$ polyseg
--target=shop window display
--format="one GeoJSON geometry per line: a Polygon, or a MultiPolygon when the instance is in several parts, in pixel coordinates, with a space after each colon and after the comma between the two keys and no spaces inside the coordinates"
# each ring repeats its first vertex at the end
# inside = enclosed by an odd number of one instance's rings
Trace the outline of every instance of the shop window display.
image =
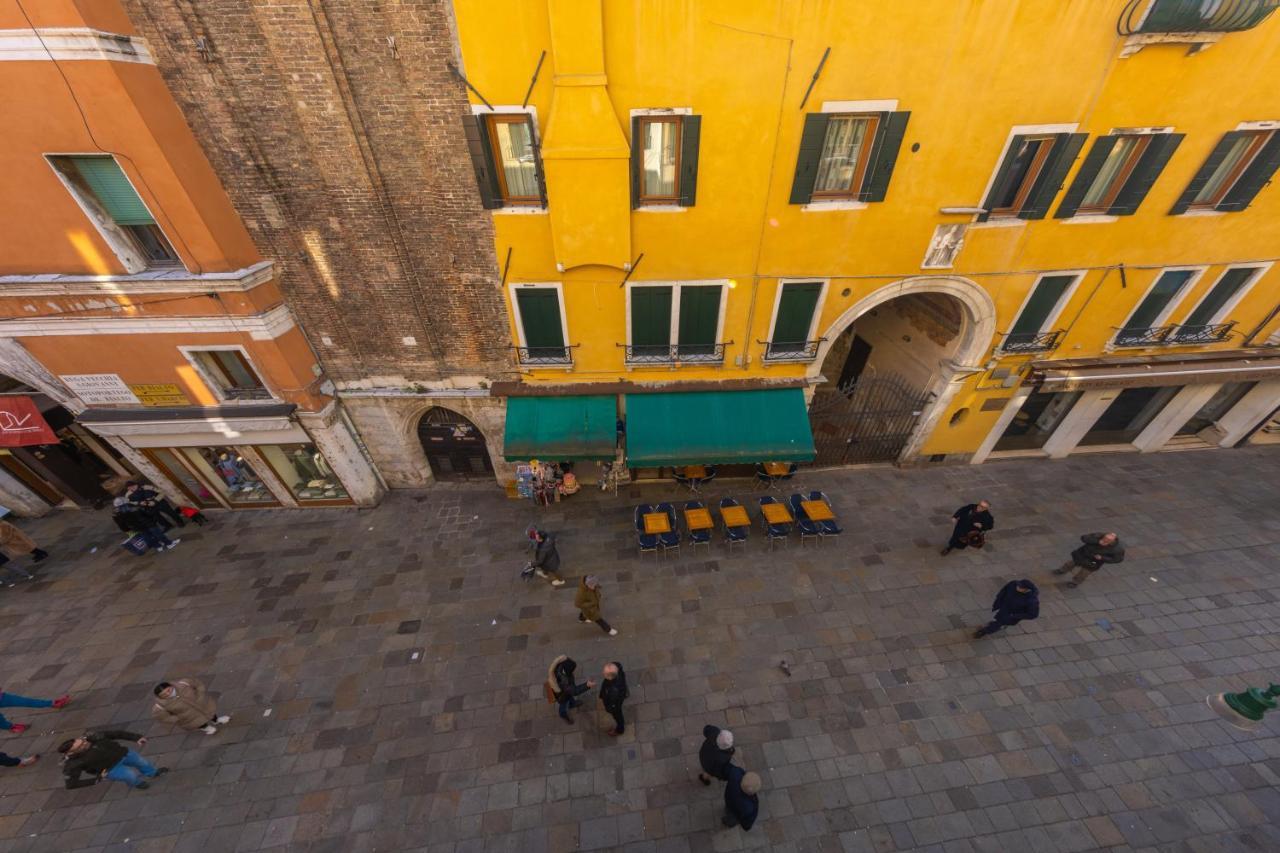
{"type": "Polygon", "coordinates": [[[314,502],[349,502],[349,495],[319,450],[312,444],[261,445],[254,448],[268,463],[278,478],[290,488],[295,499],[301,503],[314,502]]]}
{"type": "Polygon", "coordinates": [[[233,447],[215,447],[181,448],[181,452],[189,463],[204,473],[205,477],[228,503],[235,505],[276,503],[276,499],[253,469],[233,447]]]}

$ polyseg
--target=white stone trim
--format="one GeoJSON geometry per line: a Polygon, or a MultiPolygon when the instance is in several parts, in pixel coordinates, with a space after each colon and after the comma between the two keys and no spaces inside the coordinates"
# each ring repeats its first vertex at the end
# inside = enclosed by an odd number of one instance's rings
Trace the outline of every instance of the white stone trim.
{"type": "Polygon", "coordinates": [[[31,28],[0,30],[0,61],[81,61],[86,60],[109,61],[156,65],[145,39],[139,36],[131,36],[103,31],[87,27],[31,28]]]}
{"type": "MultiPolygon", "coordinates": [[[[725,279],[695,280],[627,281],[625,287],[626,344],[632,347],[631,291],[635,288],[659,286],[668,286],[672,288],[672,303],[670,315],[669,338],[669,346],[677,346],[679,341],[680,298],[682,286],[717,286],[721,289],[715,346],[724,343],[724,328],[727,298],[730,279],[725,279]]],[[[651,364],[627,364],[628,368],[649,366],[654,367],[671,367],[676,362],[656,362],[651,364]]],[[[692,366],[716,366],[724,363],[709,360],[683,362],[692,366]]],[[[744,342],[744,352],[747,346],[744,342]]]]}
{"type": "Polygon", "coordinates": [[[305,431],[289,416],[262,418],[235,419],[215,418],[183,420],[147,420],[149,413],[144,409],[138,411],[139,421],[92,422],[85,425],[98,435],[126,437],[131,445],[138,448],[151,447],[185,447],[215,444],[272,444],[310,441],[305,431]]]}
{"type": "Polygon", "coordinates": [[[1164,325],[1170,316],[1178,307],[1187,292],[1191,292],[1198,285],[1201,278],[1210,267],[1187,265],[1166,267],[1158,270],[1139,300],[1135,303],[1125,320],[1109,342],[1109,347],[1114,347],[1116,338],[1151,294],[1160,280],[1168,272],[1191,272],[1192,274],[1170,298],[1151,324],[1151,329],[1164,325]]]}
{"type": "Polygon", "coordinates": [[[273,402],[283,402],[282,398],[270,387],[263,372],[255,362],[246,348],[240,345],[182,345],[177,348],[205,385],[207,390],[224,405],[260,405],[267,402],[261,399],[243,399],[229,398],[216,377],[212,376],[193,354],[200,352],[235,352],[242,356],[261,385],[270,395],[273,402]]]}
{"type": "Polygon", "coordinates": [[[655,116],[688,116],[693,115],[693,111],[691,107],[673,107],[669,108],[655,108],[633,109],[629,111],[629,118],[655,116]]]}
{"type": "Polygon", "coordinates": [[[295,322],[290,310],[282,303],[260,314],[240,316],[230,315],[195,317],[85,317],[0,320],[0,339],[10,338],[70,335],[180,334],[247,333],[254,340],[275,340],[294,328],[295,322]]]}
{"type": "Polygon", "coordinates": [[[839,200],[828,200],[812,201],[801,206],[801,212],[846,211],[865,210],[870,203],[845,199],[839,200]]]}
{"type": "Polygon", "coordinates": [[[1252,290],[1271,268],[1274,262],[1263,262],[1261,263],[1241,263],[1225,265],[1216,279],[1186,311],[1183,316],[1184,320],[1196,311],[1201,303],[1210,296],[1223,279],[1230,271],[1240,268],[1251,268],[1256,271],[1234,295],[1206,321],[1205,325],[1214,325],[1222,322],[1252,290]]]}
{"type": "Polygon", "coordinates": [[[1184,424],[1210,399],[1224,386],[1211,383],[1186,385],[1171,398],[1152,420],[1134,439],[1132,444],[1139,452],[1147,453],[1161,450],[1184,424]]]}
{"type": "Polygon", "coordinates": [[[522,290],[553,290],[557,297],[562,336],[565,346],[570,352],[570,359],[562,365],[524,365],[531,368],[548,367],[553,369],[566,367],[571,369],[573,365],[571,350],[572,345],[568,328],[562,282],[508,282],[508,292],[512,316],[515,322],[517,347],[527,348],[528,346],[523,325],[523,319],[516,294],[522,290]]]}
{"type": "Polygon", "coordinates": [[[1043,334],[1054,326],[1081,284],[1088,270],[1062,270],[1039,274],[1027,292],[1017,312],[1013,317],[1009,325],[1009,330],[1015,326],[1043,280],[1048,277],[1075,276],[1073,283],[1069,284],[1037,330],[1037,334],[1043,334]]]}
{"type": "Polygon", "coordinates": [[[898,99],[880,99],[876,100],[852,100],[824,101],[821,106],[821,112],[834,114],[855,113],[868,113],[893,112],[897,111],[899,103],[898,99]]]}
{"type": "MultiPolygon", "coordinates": [[[[815,336],[829,290],[830,280],[823,278],[779,278],[776,283],[771,317],[768,334],[765,340],[769,343],[773,342],[781,296],[786,285],[791,284],[821,283],[819,296],[815,304],[808,331],[805,340],[810,341],[816,340],[815,336]]],[[[784,358],[766,359],[762,358],[761,363],[767,365],[793,362],[797,360],[784,358]]]]}
{"type": "MultiPolygon", "coordinates": [[[[1220,447],[1231,447],[1244,438],[1275,410],[1280,401],[1280,380],[1261,382],[1247,393],[1229,410],[1213,424],[1211,435],[1213,442],[1220,447]]],[[[1203,430],[1200,436],[1206,436],[1203,430]]]]}
{"type": "Polygon", "coordinates": [[[1011,422],[1034,390],[1032,386],[1024,384],[1016,389],[990,430],[970,459],[970,464],[980,464],[986,461],[993,451],[996,444],[1003,435],[1011,422]]]}
{"type": "Polygon", "coordinates": [[[1234,130],[1273,130],[1280,129],[1280,121],[1270,120],[1264,121],[1243,121],[1237,124],[1234,130]]]}
{"type": "Polygon", "coordinates": [[[274,261],[264,260],[250,266],[229,272],[193,273],[185,269],[157,268],[130,275],[83,275],[49,274],[9,275],[0,276],[0,296],[100,296],[183,293],[202,294],[213,292],[246,292],[272,280],[274,276],[274,261]]]}
{"type": "Polygon", "coordinates": [[[1065,225],[1077,225],[1110,223],[1118,221],[1120,217],[1116,215],[1106,214],[1082,214],[1056,220],[1065,225]]]}
{"type": "Polygon", "coordinates": [[[1120,393],[1126,389],[1118,388],[1084,390],[1048,438],[1042,449],[1051,459],[1064,458],[1070,454],[1120,393]]]}

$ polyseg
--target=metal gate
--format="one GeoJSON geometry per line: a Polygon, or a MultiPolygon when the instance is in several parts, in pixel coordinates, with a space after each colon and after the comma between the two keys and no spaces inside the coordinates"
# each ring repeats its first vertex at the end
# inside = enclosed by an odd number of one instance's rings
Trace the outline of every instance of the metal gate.
{"type": "Polygon", "coordinates": [[[810,406],[810,420],[816,448],[815,465],[823,466],[895,461],[907,445],[920,415],[933,396],[931,392],[919,390],[895,373],[875,376],[862,376],[849,384],[827,392],[819,391],[810,406]]]}
{"type": "Polygon", "coordinates": [[[441,407],[433,407],[423,415],[418,425],[418,435],[434,476],[439,481],[490,480],[494,473],[484,437],[478,428],[462,415],[441,407]]]}

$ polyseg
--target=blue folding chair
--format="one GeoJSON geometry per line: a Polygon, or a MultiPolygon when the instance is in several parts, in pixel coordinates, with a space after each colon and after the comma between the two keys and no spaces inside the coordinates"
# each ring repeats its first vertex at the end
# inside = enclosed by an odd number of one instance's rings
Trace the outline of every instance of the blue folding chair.
{"type": "Polygon", "coordinates": [[[643,504],[635,508],[634,520],[640,556],[647,552],[657,554],[660,542],[658,535],[645,533],[643,516],[653,511],[651,505],[643,504]]]}
{"type": "MultiPolygon", "coordinates": [[[[843,529],[839,526],[835,520],[825,520],[817,523],[821,529],[821,533],[824,537],[831,536],[837,536],[843,533],[843,529]]],[[[831,502],[824,492],[817,490],[809,492],[809,500],[814,501],[822,501],[831,507],[831,502]]]]}
{"type": "Polygon", "coordinates": [[[763,464],[757,463],[755,467],[755,476],[757,483],[765,490],[778,490],[777,479],[765,471],[763,464]]]}
{"type": "MultiPolygon", "coordinates": [[[[689,527],[688,532],[689,540],[693,546],[700,545],[706,545],[709,551],[712,537],[712,533],[710,529],[695,530],[689,527]]],[[[702,502],[697,500],[684,503],[684,510],[699,509],[705,509],[706,505],[702,502]]]]}
{"type": "MultiPolygon", "coordinates": [[[[772,524],[762,515],[762,523],[771,551],[775,542],[781,541],[786,545],[791,529],[791,524],[772,524]]],[[[777,499],[771,496],[762,496],[757,500],[762,508],[766,505],[780,503],[777,499]]]]}
{"type": "Polygon", "coordinates": [[[658,534],[659,542],[663,550],[664,557],[670,551],[678,551],[680,543],[680,536],[675,509],[671,503],[663,502],[656,506],[656,512],[664,513],[668,516],[670,532],[658,534]]]}
{"type": "Polygon", "coordinates": [[[809,519],[802,505],[804,498],[801,494],[796,493],[791,495],[788,500],[792,513],[795,518],[802,549],[806,540],[811,539],[821,542],[821,528],[820,524],[809,519]]]}
{"type": "MultiPolygon", "coordinates": [[[[741,526],[730,527],[726,522],[724,529],[727,545],[731,551],[734,544],[741,544],[745,547],[748,539],[749,527],[741,526]]],[[[727,497],[722,499],[719,504],[722,510],[727,507],[740,506],[742,505],[735,499],[727,497]]]]}

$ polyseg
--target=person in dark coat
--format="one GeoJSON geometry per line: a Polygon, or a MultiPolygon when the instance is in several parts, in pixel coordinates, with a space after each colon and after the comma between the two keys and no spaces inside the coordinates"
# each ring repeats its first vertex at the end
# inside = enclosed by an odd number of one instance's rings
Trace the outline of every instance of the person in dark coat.
{"type": "Polygon", "coordinates": [[[964,549],[969,545],[968,538],[975,531],[984,534],[994,528],[994,519],[990,512],[990,503],[984,499],[976,503],[963,506],[954,513],[952,519],[954,523],[953,533],[946,546],[942,549],[941,554],[945,556],[955,549],[964,549]]]}
{"type": "Polygon", "coordinates": [[[535,545],[534,557],[531,563],[539,577],[546,578],[550,577],[550,584],[555,587],[563,586],[565,582],[563,578],[559,573],[560,562],[555,535],[541,530],[535,530],[532,535],[535,545]]]}
{"type": "Polygon", "coordinates": [[[127,533],[136,533],[141,536],[152,551],[157,552],[171,549],[181,542],[181,539],[170,540],[165,536],[162,520],[155,510],[136,505],[121,497],[116,497],[114,504],[113,519],[121,530],[127,533]]]}
{"type": "Polygon", "coordinates": [[[1073,569],[1078,569],[1066,586],[1073,588],[1077,587],[1105,564],[1123,562],[1125,555],[1125,549],[1115,532],[1096,532],[1082,535],[1080,538],[1083,544],[1072,552],[1070,559],[1052,573],[1056,575],[1064,575],[1073,569]]]}
{"type": "Polygon", "coordinates": [[[596,685],[594,680],[588,679],[585,684],[575,684],[576,662],[564,654],[554,660],[548,670],[547,689],[558,706],[558,715],[568,724],[574,723],[568,712],[571,707],[577,707],[581,705],[576,697],[587,692],[596,685]]]}
{"type": "Polygon", "coordinates": [[[179,527],[185,526],[186,521],[174,506],[152,486],[131,481],[126,484],[125,495],[130,502],[143,508],[152,510],[170,527],[175,525],[179,527]]]}
{"type": "Polygon", "coordinates": [[[711,725],[706,725],[703,730],[704,742],[700,749],[699,760],[702,770],[699,774],[699,779],[704,786],[710,785],[712,778],[728,780],[728,772],[735,749],[733,732],[711,725]]]}
{"type": "Polygon", "coordinates": [[[993,617],[989,624],[977,630],[974,635],[975,639],[1000,631],[1003,627],[1015,625],[1024,620],[1034,620],[1039,616],[1038,588],[1028,579],[1007,582],[997,595],[992,605],[993,617]]]}
{"type": "Polygon", "coordinates": [[[758,793],[761,787],[761,780],[758,774],[730,765],[728,769],[728,777],[724,796],[726,809],[721,822],[727,827],[740,826],[745,831],[749,831],[757,818],[759,809],[758,793]]]}
{"type": "Polygon", "coordinates": [[[135,741],[140,748],[148,742],[144,736],[122,730],[103,730],[90,732],[79,737],[65,741],[57,749],[64,755],[63,766],[66,788],[72,789],[90,786],[103,779],[124,782],[132,788],[145,789],[150,786],[146,780],[169,772],[167,767],[156,768],[137,753],[116,741],[135,741]]]}
{"type": "Polygon", "coordinates": [[[600,700],[605,709],[613,718],[615,722],[615,728],[607,733],[612,736],[619,736],[625,732],[625,722],[623,712],[623,702],[629,697],[626,676],[621,663],[616,661],[605,665],[603,669],[603,679],[600,686],[599,695],[600,700]]]}

